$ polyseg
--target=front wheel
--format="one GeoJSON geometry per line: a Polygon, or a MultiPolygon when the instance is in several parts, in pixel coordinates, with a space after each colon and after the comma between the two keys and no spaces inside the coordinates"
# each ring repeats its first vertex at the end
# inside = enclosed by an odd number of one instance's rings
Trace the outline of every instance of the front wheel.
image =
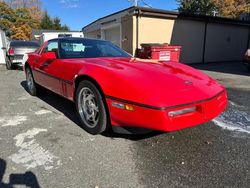
{"type": "Polygon", "coordinates": [[[105,106],[104,100],[100,92],[95,85],[91,82],[87,80],[85,80],[80,82],[76,92],[76,98],[75,105],[76,103],[77,114],[81,122],[81,125],[83,129],[92,134],[99,134],[103,132],[107,129],[108,121],[108,114],[106,109],[105,106]]]}

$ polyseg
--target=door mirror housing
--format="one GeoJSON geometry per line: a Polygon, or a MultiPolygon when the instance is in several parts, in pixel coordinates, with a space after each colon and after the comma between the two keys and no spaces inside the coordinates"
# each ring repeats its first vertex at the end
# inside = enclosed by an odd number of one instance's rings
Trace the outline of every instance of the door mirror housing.
{"type": "Polygon", "coordinates": [[[42,56],[43,58],[47,60],[48,59],[53,60],[57,59],[56,53],[54,52],[45,52],[42,56]]]}

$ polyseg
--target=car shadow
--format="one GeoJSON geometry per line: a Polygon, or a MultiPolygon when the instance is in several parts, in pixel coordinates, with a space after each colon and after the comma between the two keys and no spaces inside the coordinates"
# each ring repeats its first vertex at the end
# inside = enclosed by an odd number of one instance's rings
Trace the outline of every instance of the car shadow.
{"type": "MultiPolygon", "coordinates": [[[[154,131],[152,130],[151,132],[145,133],[144,134],[140,133],[136,133],[136,131],[130,134],[124,134],[118,133],[111,131],[106,132],[102,133],[103,136],[113,138],[122,138],[127,139],[133,141],[138,141],[151,138],[154,137],[156,137],[163,134],[168,134],[160,131],[154,131]]],[[[132,128],[133,130],[133,127],[132,128]]]]}
{"type": "Polygon", "coordinates": [[[248,71],[246,67],[243,63],[244,62],[218,62],[216,63],[195,64],[189,65],[197,69],[206,71],[210,71],[222,73],[236,74],[237,75],[250,76],[250,72],[248,71]]]}
{"type": "MultiPolygon", "coordinates": [[[[64,114],[64,116],[68,118],[70,120],[75,124],[81,128],[80,122],[76,114],[75,104],[72,102],[48,90],[44,88],[42,88],[42,92],[37,97],[41,100],[54,108],[64,114]]],[[[130,134],[126,134],[114,132],[112,130],[102,133],[103,136],[113,138],[121,138],[128,139],[134,141],[141,140],[156,136],[157,136],[164,133],[159,131],[148,130],[143,133],[142,129],[132,127],[130,128],[129,128],[131,133],[130,134]]],[[[27,88],[26,81],[23,81],[20,83],[23,88],[29,93],[27,88]]]]}
{"type": "Polygon", "coordinates": [[[3,188],[13,188],[18,186],[22,187],[39,188],[40,188],[40,186],[37,179],[36,175],[33,172],[29,171],[28,171],[23,174],[10,174],[9,179],[9,183],[3,183],[3,179],[6,169],[7,166],[6,161],[0,158],[0,187],[3,188]]]}

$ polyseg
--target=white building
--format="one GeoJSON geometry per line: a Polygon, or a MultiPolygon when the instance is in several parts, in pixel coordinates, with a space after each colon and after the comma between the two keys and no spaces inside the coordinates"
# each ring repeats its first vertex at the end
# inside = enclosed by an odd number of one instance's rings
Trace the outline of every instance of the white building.
{"type": "Polygon", "coordinates": [[[84,37],[83,32],[75,31],[68,31],[52,30],[38,30],[34,29],[32,32],[32,35],[34,40],[38,40],[41,44],[42,43],[49,40],[56,38],[65,37],[84,37]]]}

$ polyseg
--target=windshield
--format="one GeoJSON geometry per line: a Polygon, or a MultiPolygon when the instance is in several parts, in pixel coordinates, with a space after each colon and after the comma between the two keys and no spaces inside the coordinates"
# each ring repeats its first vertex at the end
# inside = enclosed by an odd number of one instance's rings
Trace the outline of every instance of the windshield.
{"type": "Polygon", "coordinates": [[[86,39],[78,39],[74,40],[70,39],[72,40],[63,40],[60,42],[61,58],[87,58],[108,57],[130,57],[130,55],[115,45],[110,42],[98,40],[86,39]]]}
{"type": "Polygon", "coordinates": [[[39,48],[40,45],[36,42],[26,41],[12,41],[10,44],[11,47],[30,47],[39,48]]]}

